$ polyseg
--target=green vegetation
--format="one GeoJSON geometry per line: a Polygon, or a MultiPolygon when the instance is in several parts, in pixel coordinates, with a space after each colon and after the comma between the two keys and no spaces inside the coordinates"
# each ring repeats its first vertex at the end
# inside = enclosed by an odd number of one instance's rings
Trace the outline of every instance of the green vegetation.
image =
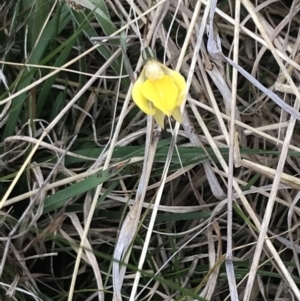
{"type": "Polygon", "coordinates": [[[213,1],[73,0],[17,0],[0,2],[0,300],[80,301],[85,300],[146,300],[223,301],[300,300],[299,230],[299,194],[300,184],[299,93],[298,88],[300,65],[298,34],[299,22],[297,1],[289,1],[290,7],[283,1],[272,2],[243,0],[239,19],[234,12],[240,1],[218,1],[216,8],[213,1]],[[187,81],[188,88],[182,125],[177,124],[172,118],[165,118],[165,127],[162,131],[151,116],[147,116],[132,102],[131,89],[143,66],[141,51],[146,46],[153,48],[160,62],[183,75],[187,81]],[[264,230],[271,239],[265,242],[264,230]]]}

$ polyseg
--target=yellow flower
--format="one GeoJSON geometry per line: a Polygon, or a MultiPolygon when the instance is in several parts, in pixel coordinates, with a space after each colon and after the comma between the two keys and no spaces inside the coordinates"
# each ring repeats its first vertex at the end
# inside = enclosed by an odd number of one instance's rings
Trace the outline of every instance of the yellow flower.
{"type": "Polygon", "coordinates": [[[182,118],[180,110],[180,106],[185,99],[185,95],[186,83],[184,77],[179,72],[171,70],[171,69],[158,62],[155,58],[152,57],[147,59],[143,69],[139,77],[133,85],[132,97],[137,106],[145,113],[149,115],[153,115],[155,120],[161,128],[164,128],[164,118],[166,114],[168,117],[172,116],[176,121],[180,123],[182,122],[182,118]]]}

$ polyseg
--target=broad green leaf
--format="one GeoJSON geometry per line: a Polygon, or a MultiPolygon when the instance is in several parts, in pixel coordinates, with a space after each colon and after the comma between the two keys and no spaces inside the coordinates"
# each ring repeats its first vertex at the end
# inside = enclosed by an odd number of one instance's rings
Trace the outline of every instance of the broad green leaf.
{"type": "MultiPolygon", "coordinates": [[[[41,60],[48,46],[51,41],[55,36],[56,32],[56,21],[54,17],[53,19],[49,21],[40,38],[36,46],[30,56],[28,63],[36,64],[41,60]]],[[[21,111],[28,92],[26,92],[13,99],[11,109],[9,113],[9,117],[6,124],[3,137],[5,138],[10,136],[14,133],[17,122],[20,117],[23,118],[22,123],[26,121],[27,116],[25,115],[20,116],[21,111]]],[[[32,72],[29,68],[24,68],[20,72],[19,78],[15,81],[15,92],[24,88],[28,86],[31,82],[35,80],[35,76],[36,72],[32,72]]],[[[69,12],[65,10],[61,12],[60,17],[59,28],[58,32],[62,31],[65,27],[69,20],[69,12]]]]}
{"type": "Polygon", "coordinates": [[[105,34],[108,36],[112,34],[116,31],[116,27],[115,26],[111,20],[105,2],[102,0],[90,0],[90,1],[94,6],[95,4],[95,15],[97,19],[105,34]]]}
{"type": "MultiPolygon", "coordinates": [[[[47,22],[48,15],[50,11],[50,3],[49,1],[39,0],[31,1],[33,0],[22,0],[24,9],[30,11],[30,14],[28,18],[29,22],[28,27],[28,44],[27,44],[29,55],[33,51],[42,29],[45,25],[46,20],[47,22]]],[[[34,59],[34,58],[30,59],[33,63],[34,59]]]]}
{"type": "Polygon", "coordinates": [[[46,198],[44,204],[44,214],[51,211],[62,207],[66,202],[69,199],[82,194],[98,186],[98,185],[107,181],[119,173],[125,167],[123,166],[120,168],[110,168],[106,170],[102,171],[95,175],[88,177],[88,178],[77,183],[71,184],[70,187],[64,189],[59,191],[53,195],[46,198]]]}
{"type": "MultiPolygon", "coordinates": [[[[106,45],[108,43],[101,43],[103,44],[99,44],[99,46],[97,50],[105,60],[109,60],[113,52],[117,51],[117,47],[113,48],[114,47],[111,48],[106,45]]],[[[114,71],[116,75],[124,75],[126,70],[123,63],[122,62],[121,57],[118,57],[112,62],[111,67],[114,71]]],[[[99,36],[97,32],[93,26],[88,22],[84,28],[84,32],[87,38],[91,40],[91,43],[93,43],[92,38],[100,37],[99,36]]],[[[86,19],[89,18],[89,14],[87,15],[73,11],[72,12],[74,19],[79,26],[83,23],[86,23],[86,19]]],[[[99,20],[99,25],[102,27],[104,32],[107,31],[111,34],[115,32],[115,28],[110,26],[107,26],[107,18],[105,19],[106,23],[101,24],[99,20]]],[[[127,87],[129,86],[130,82],[129,78],[124,78],[120,81],[127,87]]],[[[118,46],[118,48],[120,44],[119,40],[118,43],[113,42],[112,44],[114,44],[118,46]]]]}

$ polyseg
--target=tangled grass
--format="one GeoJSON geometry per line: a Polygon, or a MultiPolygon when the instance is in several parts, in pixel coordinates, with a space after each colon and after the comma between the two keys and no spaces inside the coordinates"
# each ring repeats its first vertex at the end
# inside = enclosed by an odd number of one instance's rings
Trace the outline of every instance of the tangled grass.
{"type": "Polygon", "coordinates": [[[133,0],[59,0],[7,0],[0,2],[0,61],[0,148],[0,300],[115,300],[182,300],[235,300],[300,300],[299,227],[299,122],[300,93],[298,89],[300,69],[299,40],[299,1],[293,1],[133,0]],[[182,126],[167,118],[164,131],[153,122],[153,118],[140,112],[131,99],[132,85],[142,67],[141,50],[147,46],[153,48],[162,63],[184,75],[188,86],[182,126]]]}

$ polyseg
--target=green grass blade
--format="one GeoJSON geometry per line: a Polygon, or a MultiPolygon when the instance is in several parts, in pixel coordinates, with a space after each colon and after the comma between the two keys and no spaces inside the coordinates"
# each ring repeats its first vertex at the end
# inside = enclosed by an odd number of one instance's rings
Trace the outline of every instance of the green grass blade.
{"type": "Polygon", "coordinates": [[[47,213],[53,210],[60,208],[65,204],[67,200],[71,198],[82,194],[98,186],[98,185],[107,181],[119,173],[124,167],[123,165],[122,168],[116,169],[112,168],[104,171],[100,171],[99,173],[77,183],[73,184],[69,187],[62,190],[46,198],[45,200],[43,213],[47,213]]]}

